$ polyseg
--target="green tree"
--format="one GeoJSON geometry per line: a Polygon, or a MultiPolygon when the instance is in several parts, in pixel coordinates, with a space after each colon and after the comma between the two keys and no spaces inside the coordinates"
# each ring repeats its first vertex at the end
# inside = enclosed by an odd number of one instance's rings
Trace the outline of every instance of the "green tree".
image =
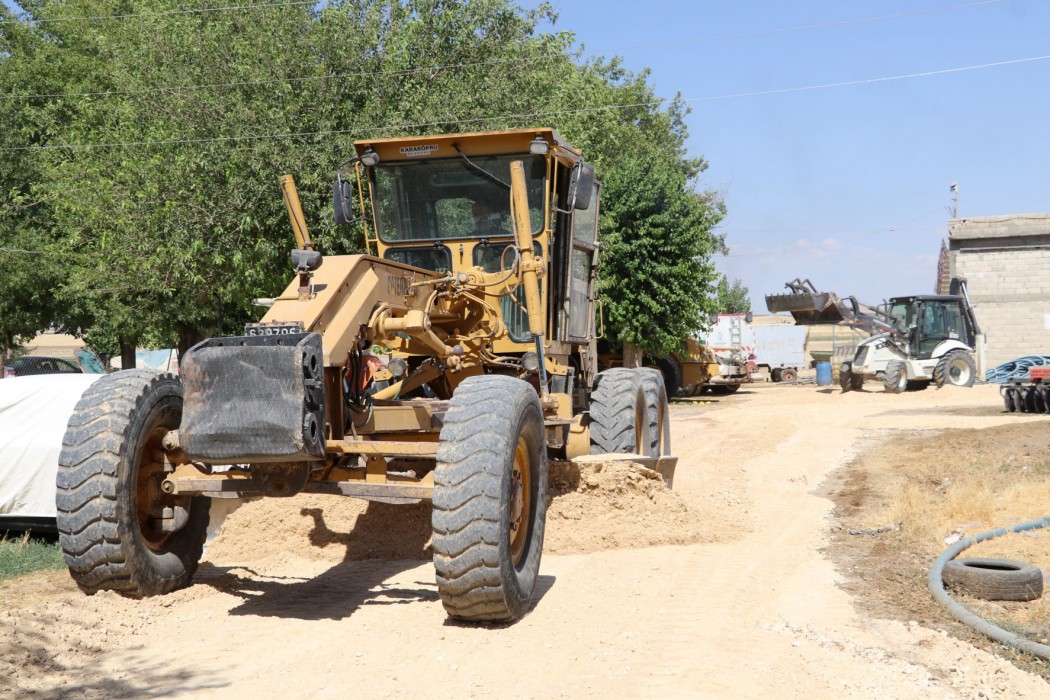
{"type": "Polygon", "coordinates": [[[665,155],[655,154],[622,164],[606,177],[603,190],[604,257],[601,266],[601,292],[606,300],[606,320],[614,339],[640,348],[654,355],[661,355],[678,349],[682,338],[695,332],[717,308],[710,286],[715,274],[711,257],[721,243],[709,233],[722,215],[722,204],[692,190],[686,169],[665,155]]]}
{"type": "MultiPolygon", "coordinates": [[[[632,74],[617,59],[582,61],[568,32],[539,33],[538,24],[557,19],[548,4],[528,11],[507,0],[334,0],[319,7],[286,5],[218,12],[162,14],[185,6],[176,0],[27,0],[19,22],[5,9],[0,31],[0,86],[5,94],[45,96],[0,100],[0,147],[37,149],[11,152],[10,166],[0,166],[0,184],[12,203],[0,218],[0,248],[31,250],[48,265],[26,268],[32,279],[0,282],[0,309],[23,308],[18,334],[52,322],[128,356],[138,342],[186,346],[220,329],[230,332],[256,315],[249,300],[277,293],[288,281],[287,252],[292,240],[276,182],[280,173],[294,173],[314,238],[326,253],[361,251],[361,229],[335,229],[330,214],[330,175],[352,150],[352,140],[405,134],[554,125],[595,163],[604,184],[602,290],[613,336],[656,353],[696,329],[712,305],[715,276],[709,257],[724,245],[712,230],[724,211],[718,197],[698,190],[705,162],[686,156],[683,105],[656,100],[646,72],[632,74]],[[72,18],[138,14],[124,19],[78,20],[72,18]],[[26,287],[47,290],[35,301],[25,294],[26,287]]],[[[25,254],[0,252],[0,263],[25,254]]]]}
{"type": "Polygon", "coordinates": [[[731,284],[726,276],[722,275],[717,286],[718,313],[745,314],[752,311],[748,288],[744,286],[740,279],[734,279],[731,284]]]}

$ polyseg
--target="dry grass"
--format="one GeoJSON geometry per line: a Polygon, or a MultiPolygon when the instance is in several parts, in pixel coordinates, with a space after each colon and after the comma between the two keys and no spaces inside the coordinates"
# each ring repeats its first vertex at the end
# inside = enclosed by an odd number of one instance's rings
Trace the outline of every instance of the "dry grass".
{"type": "MultiPolygon", "coordinates": [[[[901,523],[903,539],[912,547],[943,549],[947,538],[954,534],[968,536],[987,530],[1041,518],[1050,513],[1050,440],[1044,422],[977,431],[952,431],[940,434],[906,438],[901,445],[905,450],[894,450],[896,458],[884,459],[890,468],[883,473],[885,504],[872,510],[871,517],[878,521],[901,523]]],[[[1050,548],[1035,548],[1029,554],[1040,557],[1050,569],[1050,548]]],[[[990,548],[1003,549],[1004,540],[978,545],[983,550],[990,548]]],[[[975,547],[966,554],[979,551],[975,547]]]]}
{"type": "MultiPolygon", "coordinates": [[[[885,434],[844,472],[841,482],[832,486],[840,528],[833,535],[831,553],[847,580],[844,587],[858,595],[863,609],[879,616],[923,622],[989,648],[998,648],[955,621],[931,599],[924,580],[932,561],[956,539],[1050,515],[1050,432],[1047,421],[1024,420],[1015,425],[983,430],[885,434]],[[848,535],[849,530],[870,530],[897,523],[902,529],[866,537],[848,535]]],[[[1050,585],[1045,597],[1029,603],[995,603],[962,598],[960,602],[994,623],[1042,642],[1050,637],[1050,585]]],[[[996,538],[969,548],[961,556],[1002,557],[1026,561],[1046,570],[1050,569],[1050,528],[996,538]]],[[[1007,653],[1017,664],[1050,678],[1046,663],[1007,653]]]]}

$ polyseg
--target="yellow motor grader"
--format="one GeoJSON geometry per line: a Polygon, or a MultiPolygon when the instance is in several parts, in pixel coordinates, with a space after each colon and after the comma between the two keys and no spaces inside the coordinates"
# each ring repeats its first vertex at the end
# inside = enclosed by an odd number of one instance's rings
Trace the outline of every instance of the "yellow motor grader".
{"type": "Polygon", "coordinates": [[[432,502],[432,549],[439,593],[449,616],[472,621],[513,621],[527,612],[534,594],[543,544],[549,460],[569,460],[589,454],[613,454],[641,462],[670,482],[676,461],[670,454],[666,391],[659,373],[650,369],[596,371],[595,312],[599,186],[591,166],[552,129],[529,130],[358,141],[353,157],[338,174],[333,188],[336,223],[367,222],[367,255],[324,256],[314,248],[291,176],[280,179],[297,245],[290,255],[296,277],[257,323],[247,324],[242,336],[212,338],[193,347],[180,362],[180,377],[138,370],[110,374],[88,388],[70,420],[59,465],[57,505],[61,547],[74,580],[88,595],[107,588],[133,598],[161,594],[189,585],[202,553],[212,498],[288,497],[303,492],[348,496],[390,503],[432,502]]]}

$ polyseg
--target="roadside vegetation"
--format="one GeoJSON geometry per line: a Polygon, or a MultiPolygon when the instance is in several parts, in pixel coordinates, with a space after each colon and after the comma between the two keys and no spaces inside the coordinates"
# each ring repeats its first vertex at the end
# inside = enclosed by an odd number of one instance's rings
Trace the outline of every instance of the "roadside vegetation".
{"type": "MultiPolygon", "coordinates": [[[[1050,681],[1050,664],[999,645],[956,621],[929,593],[926,578],[930,565],[952,542],[990,530],[1039,519],[1050,514],[1050,454],[1045,419],[1021,419],[1015,425],[979,430],[955,430],[931,433],[883,435],[845,469],[841,482],[832,488],[838,524],[830,551],[846,579],[843,586],[857,596],[859,607],[872,614],[942,629],[975,644],[1002,653],[1026,670],[1037,672],[1050,681]]],[[[1050,644],[1050,585],[1042,598],[1029,602],[994,602],[953,594],[958,601],[992,623],[1043,644],[1050,644]]],[[[1016,559],[1050,571],[1050,531],[1043,529],[999,537],[968,548],[959,557],[986,557],[1016,559]]]]}
{"type": "Polygon", "coordinates": [[[6,349],[50,326],[83,336],[102,355],[122,354],[125,368],[134,366],[135,345],[186,348],[203,337],[233,333],[258,315],[250,300],[275,295],[287,284],[292,237],[277,184],[280,174],[294,174],[315,241],[326,254],[363,252],[363,228],[334,228],[330,182],[358,139],[547,126],[555,127],[595,165],[603,186],[601,291],[610,338],[658,355],[670,350],[718,310],[713,255],[726,249],[715,227],[725,215],[722,199],[700,181],[706,161],[686,153],[685,102],[657,98],[647,72],[628,72],[617,58],[585,58],[571,31],[539,29],[557,24],[551,4],[527,10],[508,0],[335,0],[325,3],[266,4],[195,13],[183,3],[99,0],[42,0],[20,3],[24,13],[0,4],[0,264],[0,344],[6,349]]]}
{"type": "Polygon", "coordinates": [[[6,532],[0,542],[0,582],[40,571],[59,571],[65,569],[65,563],[58,542],[32,536],[27,532],[20,536],[10,537],[6,532]]]}

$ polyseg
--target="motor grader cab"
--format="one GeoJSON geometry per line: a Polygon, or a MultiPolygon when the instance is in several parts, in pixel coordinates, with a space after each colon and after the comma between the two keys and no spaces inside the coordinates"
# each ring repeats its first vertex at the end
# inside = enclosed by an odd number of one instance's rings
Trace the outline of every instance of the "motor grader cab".
{"type": "Polygon", "coordinates": [[[211,498],[288,497],[303,492],[348,496],[389,503],[433,502],[432,543],[438,590],[449,616],[474,621],[514,621],[527,611],[535,589],[544,533],[548,460],[614,453],[643,463],[670,482],[676,459],[670,456],[667,399],[659,373],[649,369],[596,371],[595,318],[599,184],[581,154],[549,129],[362,141],[333,185],[336,223],[365,220],[367,255],[324,256],[314,248],[291,176],[280,179],[297,246],[290,255],[295,277],[258,323],[247,324],[242,336],[209,339],[192,348],[180,362],[181,377],[135,370],[109,375],[88,389],[70,421],[58,475],[58,525],[62,547],[73,578],[87,594],[108,588],[134,597],[161,594],[188,585],[201,555],[211,498]]]}
{"type": "Polygon", "coordinates": [[[767,308],[772,312],[789,311],[799,325],[844,324],[871,330],[873,335],[858,344],[853,360],[842,363],[839,369],[839,381],[843,391],[860,390],[867,379],[880,380],[888,393],[900,393],[910,389],[925,389],[931,382],[938,386],[972,386],[977,376],[975,356],[980,332],[968,293],[965,278],[952,278],[949,295],[915,295],[892,298],[882,309],[861,304],[853,297],[842,299],[832,292],[818,292],[809,280],[795,280],[786,284],[790,292],[766,296],[767,308]]]}

